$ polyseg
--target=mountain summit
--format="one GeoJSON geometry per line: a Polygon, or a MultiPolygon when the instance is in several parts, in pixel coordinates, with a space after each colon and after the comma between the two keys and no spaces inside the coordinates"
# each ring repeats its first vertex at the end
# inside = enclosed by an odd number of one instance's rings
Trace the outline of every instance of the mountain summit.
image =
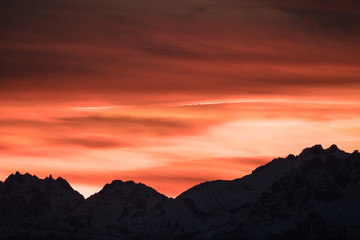
{"type": "Polygon", "coordinates": [[[33,176],[28,173],[22,175],[18,172],[15,174],[11,174],[2,185],[0,191],[0,216],[8,218],[31,217],[36,217],[48,215],[62,215],[71,211],[82,204],[84,200],[83,196],[71,188],[67,181],[61,178],[53,179],[51,175],[49,177],[42,180],[35,176],[33,176]]]}
{"type": "Polygon", "coordinates": [[[18,173],[10,175],[4,183],[0,183],[0,239],[245,239],[360,239],[360,155],[357,150],[350,154],[340,150],[335,144],[325,150],[320,144],[302,151],[298,156],[289,155],[285,158],[278,158],[254,170],[250,175],[231,181],[215,181],[202,183],[186,191],[175,199],[169,198],[142,184],[117,180],[107,185],[98,193],[85,200],[63,179],[59,178],[55,180],[51,176],[43,180],[29,174],[22,175],[18,173]]]}

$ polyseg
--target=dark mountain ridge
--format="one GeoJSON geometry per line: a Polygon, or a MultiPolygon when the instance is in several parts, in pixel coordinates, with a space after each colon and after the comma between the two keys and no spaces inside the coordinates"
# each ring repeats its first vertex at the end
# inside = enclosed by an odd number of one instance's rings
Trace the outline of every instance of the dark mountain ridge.
{"type": "Polygon", "coordinates": [[[168,198],[143,184],[137,184],[131,181],[125,182],[117,180],[105,185],[101,191],[85,199],[62,178],[54,179],[50,177],[43,180],[29,174],[22,175],[18,173],[10,175],[4,183],[0,182],[0,239],[245,239],[360,239],[360,155],[357,150],[350,154],[339,149],[334,145],[324,150],[320,144],[302,151],[298,156],[289,155],[285,158],[278,158],[254,170],[250,175],[230,181],[220,180],[202,183],[184,192],[174,199],[168,198]]]}

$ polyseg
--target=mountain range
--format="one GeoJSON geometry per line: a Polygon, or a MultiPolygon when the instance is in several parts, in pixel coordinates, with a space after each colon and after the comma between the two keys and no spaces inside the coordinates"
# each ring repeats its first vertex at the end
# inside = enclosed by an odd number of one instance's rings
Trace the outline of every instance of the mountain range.
{"type": "Polygon", "coordinates": [[[240,239],[244,240],[257,239],[271,240],[278,239],[360,239],[360,155],[358,151],[347,153],[339,149],[334,145],[324,150],[320,144],[302,151],[298,156],[289,155],[285,158],[277,158],[266,164],[255,169],[250,175],[230,181],[220,180],[202,183],[187,190],[174,199],[166,197],[144,184],[118,180],[104,186],[102,190],[86,199],[71,187],[67,181],[61,178],[54,179],[51,175],[44,179],[28,174],[11,174],[4,182],[0,182],[0,239],[70,239],[77,240],[101,239],[105,240],[122,239],[172,239],[176,240],[185,239],[240,239]]]}

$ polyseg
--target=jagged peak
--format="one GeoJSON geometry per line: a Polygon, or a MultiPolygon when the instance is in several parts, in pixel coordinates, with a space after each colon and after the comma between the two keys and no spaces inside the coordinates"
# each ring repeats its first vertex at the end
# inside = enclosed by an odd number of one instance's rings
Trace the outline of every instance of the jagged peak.
{"type": "Polygon", "coordinates": [[[305,148],[301,153],[300,155],[309,154],[319,154],[323,152],[324,150],[322,146],[323,145],[318,144],[314,145],[315,146],[309,148],[305,148]]]}
{"type": "Polygon", "coordinates": [[[310,148],[306,148],[302,151],[300,155],[308,154],[312,154],[316,155],[326,153],[330,153],[343,152],[336,146],[338,145],[332,144],[330,147],[326,149],[323,148],[322,145],[318,144],[310,148]]]}
{"type": "Polygon", "coordinates": [[[104,186],[106,186],[111,187],[109,186],[114,187],[128,185],[132,185],[137,186],[142,185],[146,186],[145,185],[141,183],[137,183],[132,180],[127,181],[117,180],[113,180],[109,185],[109,183],[104,186]]]}
{"type": "Polygon", "coordinates": [[[332,153],[336,152],[340,150],[340,149],[334,144],[332,145],[327,149],[324,151],[331,153],[332,153]]]}
{"type": "Polygon", "coordinates": [[[29,174],[29,173],[22,174],[18,171],[14,174],[10,174],[6,180],[5,179],[4,183],[15,182],[23,182],[23,181],[32,179],[33,180],[39,180],[39,178],[37,176],[29,174]]]}
{"type": "MultiPolygon", "coordinates": [[[[253,169],[252,173],[256,173],[260,172],[270,166],[279,161],[286,160],[295,160],[299,158],[300,156],[300,159],[310,159],[314,156],[310,156],[312,155],[316,156],[323,155],[336,155],[341,159],[345,158],[350,154],[345,152],[340,149],[334,144],[329,147],[330,148],[324,149],[321,144],[317,144],[313,146],[312,147],[306,148],[297,156],[290,154],[285,158],[276,158],[269,162],[264,165],[257,167],[254,171],[253,169]]],[[[353,154],[357,154],[359,150],[355,150],[353,154]]]]}
{"type": "Polygon", "coordinates": [[[6,180],[3,182],[6,184],[14,184],[12,183],[20,184],[33,182],[31,183],[37,183],[41,184],[42,182],[53,185],[54,184],[61,187],[61,188],[69,190],[74,190],[66,180],[60,177],[59,177],[55,180],[50,173],[49,177],[44,178],[46,179],[41,179],[36,176],[37,175],[32,175],[28,173],[22,174],[18,171],[14,174],[10,174],[6,180]]]}
{"type": "Polygon", "coordinates": [[[114,180],[110,183],[105,184],[105,185],[101,191],[107,191],[111,190],[110,191],[114,189],[122,188],[122,187],[131,185],[136,186],[140,184],[138,184],[131,180],[131,181],[114,180]]]}
{"type": "Polygon", "coordinates": [[[54,180],[51,174],[50,173],[49,177],[47,177],[43,180],[49,181],[52,182],[50,181],[54,181],[54,180]]]}

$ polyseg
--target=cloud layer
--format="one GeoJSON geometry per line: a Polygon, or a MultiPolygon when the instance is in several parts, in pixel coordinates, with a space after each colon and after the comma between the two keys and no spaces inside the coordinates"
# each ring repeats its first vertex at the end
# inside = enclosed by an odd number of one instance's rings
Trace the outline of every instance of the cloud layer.
{"type": "Polygon", "coordinates": [[[309,94],[309,88],[322,92],[336,85],[339,90],[353,89],[353,95],[358,94],[359,74],[360,31],[357,25],[360,16],[358,2],[353,0],[327,2],[319,1],[240,1],[184,1],[173,3],[157,0],[150,3],[143,1],[75,1],[39,1],[33,4],[18,0],[2,2],[1,25],[4,35],[1,41],[0,71],[2,80],[0,84],[3,98],[26,97],[45,94],[44,91],[72,98],[89,94],[104,99],[103,94],[111,95],[119,101],[126,101],[121,95],[134,94],[169,94],[168,99],[174,94],[206,95],[211,94],[225,95],[248,94],[278,94],[282,95],[297,94],[309,94]]]}

